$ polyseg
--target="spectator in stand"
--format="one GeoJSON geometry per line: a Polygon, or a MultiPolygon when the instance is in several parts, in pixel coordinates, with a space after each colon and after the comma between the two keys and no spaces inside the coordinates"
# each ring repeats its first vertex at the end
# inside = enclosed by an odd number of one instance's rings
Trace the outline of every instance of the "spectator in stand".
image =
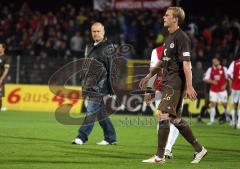
{"type": "Polygon", "coordinates": [[[72,38],[71,37],[70,44],[72,55],[74,57],[78,57],[76,58],[83,57],[83,39],[80,35],[80,33],[78,30],[72,38]]]}
{"type": "MultiPolygon", "coordinates": [[[[134,56],[129,56],[130,58],[139,59],[144,59],[144,52],[150,50],[148,43],[148,39],[154,39],[153,44],[149,45],[154,48],[160,43],[164,37],[164,30],[162,26],[162,11],[157,11],[145,10],[144,12],[136,10],[131,11],[103,11],[105,12],[93,11],[88,7],[77,8],[69,3],[53,10],[49,11],[39,11],[33,8],[25,2],[20,7],[12,3],[5,5],[0,5],[0,14],[1,18],[0,25],[0,41],[5,43],[9,54],[17,54],[26,55],[29,43],[37,56],[43,50],[47,52],[49,58],[58,56],[68,58],[70,57],[69,51],[72,50],[71,45],[71,40],[78,31],[82,39],[82,47],[84,47],[90,42],[88,29],[88,25],[96,21],[102,21],[105,25],[110,39],[121,44],[128,43],[134,47],[134,56]]],[[[237,18],[225,16],[221,17],[197,16],[193,15],[186,24],[185,31],[188,31],[191,35],[193,51],[197,57],[192,57],[194,62],[202,62],[204,70],[210,65],[213,53],[220,53],[222,58],[228,60],[227,64],[236,56],[239,51],[240,41],[240,24],[237,18]]]]}

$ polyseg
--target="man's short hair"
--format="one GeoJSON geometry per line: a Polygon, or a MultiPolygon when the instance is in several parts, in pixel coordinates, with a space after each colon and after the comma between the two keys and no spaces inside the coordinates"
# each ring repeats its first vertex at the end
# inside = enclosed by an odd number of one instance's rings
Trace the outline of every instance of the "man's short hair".
{"type": "Polygon", "coordinates": [[[101,25],[103,28],[104,30],[104,25],[100,22],[94,22],[91,26],[91,27],[97,25],[101,25]]]}
{"type": "Polygon", "coordinates": [[[220,55],[217,53],[216,55],[215,53],[215,57],[214,55],[212,59],[217,59],[215,60],[221,61],[220,55]]]}
{"type": "Polygon", "coordinates": [[[172,10],[173,12],[173,16],[178,18],[178,25],[180,25],[184,22],[185,18],[185,14],[184,10],[180,7],[170,7],[166,10],[172,10]]]}

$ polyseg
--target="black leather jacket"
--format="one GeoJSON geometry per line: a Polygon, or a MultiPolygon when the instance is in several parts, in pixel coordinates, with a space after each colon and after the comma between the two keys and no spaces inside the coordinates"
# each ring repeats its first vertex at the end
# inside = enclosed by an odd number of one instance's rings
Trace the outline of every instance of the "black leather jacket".
{"type": "Polygon", "coordinates": [[[112,76],[114,76],[116,71],[116,67],[117,68],[115,64],[114,58],[116,58],[116,50],[113,44],[106,39],[103,40],[103,41],[96,45],[92,44],[87,45],[86,49],[85,50],[85,57],[84,64],[82,70],[81,76],[83,92],[84,92],[85,96],[102,96],[110,94],[113,94],[113,88],[112,90],[111,80],[115,78],[112,76]]]}

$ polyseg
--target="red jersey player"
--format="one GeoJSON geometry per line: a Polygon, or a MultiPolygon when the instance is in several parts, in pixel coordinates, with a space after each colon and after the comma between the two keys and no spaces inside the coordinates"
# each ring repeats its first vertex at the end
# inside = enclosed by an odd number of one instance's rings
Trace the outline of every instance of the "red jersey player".
{"type": "Polygon", "coordinates": [[[227,108],[228,97],[226,89],[227,83],[227,68],[222,66],[221,67],[220,60],[216,55],[212,60],[212,67],[208,68],[208,69],[203,80],[207,83],[210,83],[210,94],[209,92],[210,100],[210,122],[207,124],[209,125],[213,124],[215,117],[216,111],[216,107],[218,102],[221,102],[225,110],[225,114],[226,114],[227,108]]]}
{"type": "Polygon", "coordinates": [[[236,58],[230,65],[227,72],[231,85],[231,101],[233,106],[231,114],[232,114],[232,125],[233,125],[239,129],[240,129],[240,111],[237,111],[239,103],[240,103],[240,56],[236,58]],[[236,118],[238,114],[238,121],[236,124],[237,118],[236,118]]]}

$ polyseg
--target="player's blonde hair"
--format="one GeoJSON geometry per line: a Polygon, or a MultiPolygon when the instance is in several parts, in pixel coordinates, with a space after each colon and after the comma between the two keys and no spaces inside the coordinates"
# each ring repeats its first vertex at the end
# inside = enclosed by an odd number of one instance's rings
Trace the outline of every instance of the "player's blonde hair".
{"type": "Polygon", "coordinates": [[[178,25],[181,25],[184,21],[185,17],[185,13],[183,9],[180,7],[170,7],[166,10],[172,10],[173,12],[173,16],[177,18],[178,18],[178,25]]]}

